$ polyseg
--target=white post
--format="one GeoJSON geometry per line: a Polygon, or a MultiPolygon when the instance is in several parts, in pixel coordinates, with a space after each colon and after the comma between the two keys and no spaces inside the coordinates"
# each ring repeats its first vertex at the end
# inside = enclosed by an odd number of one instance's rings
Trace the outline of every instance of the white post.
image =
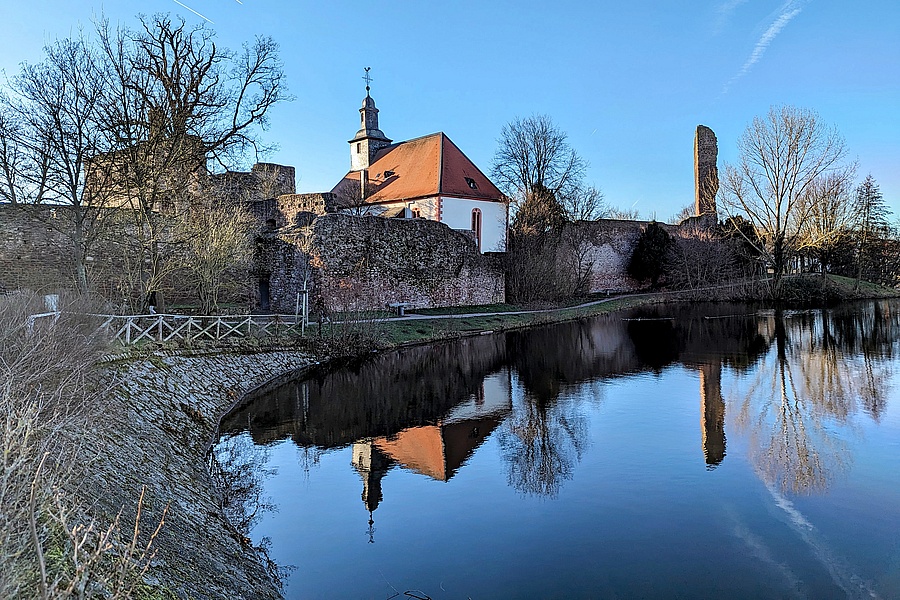
{"type": "Polygon", "coordinates": [[[302,303],[301,331],[301,335],[305,335],[305,329],[308,324],[308,290],[304,282],[304,287],[302,291],[303,296],[302,303]]]}

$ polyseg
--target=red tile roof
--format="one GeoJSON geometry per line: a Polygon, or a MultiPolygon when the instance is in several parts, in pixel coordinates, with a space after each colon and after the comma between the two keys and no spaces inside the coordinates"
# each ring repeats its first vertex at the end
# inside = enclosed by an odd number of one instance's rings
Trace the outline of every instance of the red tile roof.
{"type": "MultiPolygon", "coordinates": [[[[374,189],[367,202],[374,203],[417,199],[440,195],[490,201],[503,201],[503,195],[498,189],[444,133],[440,132],[411,140],[397,143],[379,150],[368,170],[369,182],[374,189]]],[[[351,171],[331,190],[339,194],[347,186],[359,187],[360,171],[351,171]]]]}

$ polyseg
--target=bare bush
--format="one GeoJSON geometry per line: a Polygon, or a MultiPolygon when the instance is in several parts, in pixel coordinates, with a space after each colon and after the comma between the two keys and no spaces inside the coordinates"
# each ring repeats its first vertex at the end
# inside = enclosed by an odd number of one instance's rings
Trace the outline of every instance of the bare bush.
{"type": "Polygon", "coordinates": [[[60,312],[47,313],[39,298],[24,293],[0,298],[0,413],[4,417],[0,446],[0,597],[9,599],[87,597],[126,598],[142,583],[141,578],[149,562],[155,533],[139,543],[140,502],[132,536],[122,533],[118,517],[105,526],[87,519],[76,497],[85,462],[80,452],[86,425],[107,412],[105,388],[94,365],[106,345],[95,319],[84,315],[100,311],[82,298],[60,298],[60,312]]]}
{"type": "Polygon", "coordinates": [[[669,255],[668,275],[672,286],[681,289],[696,289],[711,285],[721,284],[741,277],[741,271],[737,255],[733,247],[715,231],[698,228],[692,231],[684,232],[675,236],[675,243],[669,255]]]}

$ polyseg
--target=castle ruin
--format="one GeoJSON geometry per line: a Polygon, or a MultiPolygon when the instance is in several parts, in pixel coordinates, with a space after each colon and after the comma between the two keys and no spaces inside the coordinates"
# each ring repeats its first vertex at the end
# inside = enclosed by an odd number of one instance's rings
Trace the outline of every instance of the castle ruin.
{"type": "Polygon", "coordinates": [[[717,139],[712,129],[703,125],[698,125],[695,133],[694,148],[695,198],[695,216],[707,218],[714,223],[717,221],[716,198],[719,186],[717,163],[717,139]]]}

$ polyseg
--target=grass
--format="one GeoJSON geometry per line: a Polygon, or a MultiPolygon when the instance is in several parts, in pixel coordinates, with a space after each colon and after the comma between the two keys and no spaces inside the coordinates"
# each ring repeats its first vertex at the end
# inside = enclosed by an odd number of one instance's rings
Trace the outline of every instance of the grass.
{"type": "MultiPolygon", "coordinates": [[[[586,318],[638,305],[657,302],[659,298],[651,297],[640,298],[618,298],[603,303],[585,307],[564,307],[550,312],[519,314],[502,314],[509,311],[500,311],[496,314],[484,316],[406,320],[389,320],[382,323],[378,340],[381,350],[396,346],[430,342],[435,340],[450,339],[471,335],[522,328],[586,318]]],[[[433,314],[439,315],[470,314],[469,312],[446,312],[433,314]]],[[[483,305],[479,310],[470,312],[488,312],[483,305]]],[[[510,310],[529,310],[520,308],[510,310]]]]}
{"type": "MultiPolygon", "coordinates": [[[[747,295],[759,290],[733,285],[720,289],[687,290],[640,294],[636,296],[607,296],[604,292],[572,298],[553,304],[509,304],[505,303],[409,310],[408,314],[435,318],[399,319],[394,311],[358,311],[347,313],[333,313],[330,321],[323,324],[311,323],[303,339],[293,327],[285,327],[277,336],[242,338],[214,341],[192,341],[187,347],[199,351],[226,351],[255,352],[275,349],[292,348],[307,351],[319,358],[360,355],[372,351],[480,334],[581,319],[639,305],[666,302],[717,301],[753,301],[747,295]],[[511,315],[520,311],[546,311],[511,315]],[[587,302],[603,300],[597,304],[583,306],[587,302]]],[[[790,306],[806,306],[828,304],[859,299],[900,297],[900,291],[864,281],[857,286],[856,279],[829,275],[823,297],[822,276],[814,274],[785,277],[783,282],[785,289],[783,304],[790,306]]],[[[164,344],[153,343],[123,351],[124,356],[152,353],[154,349],[185,350],[184,345],[173,342],[164,344]]]]}
{"type": "Polygon", "coordinates": [[[499,313],[536,310],[558,309],[575,306],[596,300],[604,299],[608,297],[605,293],[595,293],[582,296],[574,297],[551,303],[547,302],[537,303],[522,303],[518,304],[500,303],[479,305],[415,309],[407,310],[407,313],[430,316],[453,315],[488,313],[499,313]]]}
{"type": "Polygon", "coordinates": [[[857,279],[834,275],[829,275],[830,284],[840,291],[850,299],[891,298],[900,297],[900,291],[878,284],[866,281],[860,281],[857,290],[857,279]]]}
{"type": "Polygon", "coordinates": [[[825,278],[818,274],[806,274],[797,276],[786,277],[783,281],[782,299],[787,305],[810,306],[830,305],[847,301],[880,298],[893,298],[900,297],[898,290],[870,282],[860,281],[857,286],[857,279],[835,275],[829,275],[825,278]]]}

